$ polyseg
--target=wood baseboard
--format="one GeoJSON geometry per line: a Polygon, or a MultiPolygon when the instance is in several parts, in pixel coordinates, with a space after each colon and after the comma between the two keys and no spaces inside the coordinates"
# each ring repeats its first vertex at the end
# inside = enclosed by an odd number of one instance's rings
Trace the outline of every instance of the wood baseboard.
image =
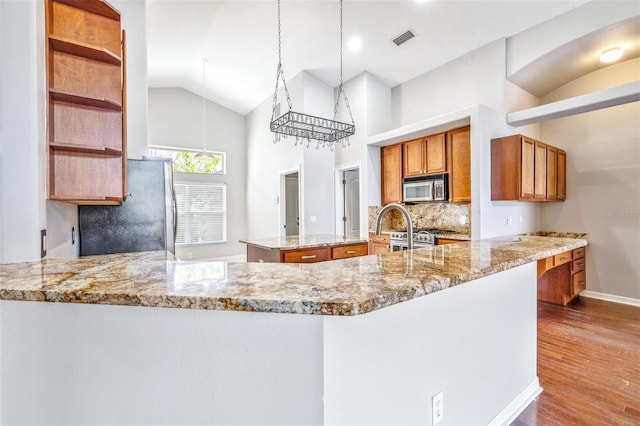
{"type": "Polygon", "coordinates": [[[640,307],[640,299],[638,299],[621,296],[609,294],[586,290],[580,293],[580,297],[584,297],[597,299],[630,305],[640,307]]]}

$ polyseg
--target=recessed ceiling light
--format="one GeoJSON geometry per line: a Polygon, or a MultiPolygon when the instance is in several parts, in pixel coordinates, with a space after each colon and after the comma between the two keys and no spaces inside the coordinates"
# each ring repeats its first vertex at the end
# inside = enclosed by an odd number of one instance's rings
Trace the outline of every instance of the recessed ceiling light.
{"type": "Polygon", "coordinates": [[[610,63],[615,61],[621,58],[623,54],[623,49],[619,47],[616,47],[603,51],[600,56],[600,61],[604,63],[610,63]]]}
{"type": "Polygon", "coordinates": [[[360,50],[362,46],[362,41],[360,37],[356,36],[350,38],[348,42],[348,49],[355,52],[360,50]]]}

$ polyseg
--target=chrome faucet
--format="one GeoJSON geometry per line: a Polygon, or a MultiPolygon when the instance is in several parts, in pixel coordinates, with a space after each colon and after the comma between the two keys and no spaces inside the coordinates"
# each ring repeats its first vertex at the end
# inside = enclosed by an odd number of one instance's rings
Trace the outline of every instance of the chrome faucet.
{"type": "Polygon", "coordinates": [[[375,231],[376,235],[379,235],[381,231],[383,218],[386,213],[391,210],[399,210],[404,216],[407,223],[407,247],[409,250],[413,249],[413,225],[411,217],[407,209],[403,206],[394,202],[383,207],[378,214],[376,221],[376,226],[375,231]]]}

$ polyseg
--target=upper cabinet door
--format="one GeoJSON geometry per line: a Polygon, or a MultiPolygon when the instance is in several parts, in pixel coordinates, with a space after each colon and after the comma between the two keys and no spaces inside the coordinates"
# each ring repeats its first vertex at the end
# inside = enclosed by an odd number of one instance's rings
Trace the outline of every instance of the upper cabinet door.
{"type": "Polygon", "coordinates": [[[402,168],[403,164],[402,160],[403,148],[402,143],[381,148],[382,185],[381,203],[384,205],[391,203],[398,203],[402,202],[402,168]]]}
{"type": "Polygon", "coordinates": [[[447,146],[449,154],[449,193],[451,202],[471,202],[471,167],[470,130],[470,126],[454,130],[447,133],[447,146]]]}
{"type": "Polygon", "coordinates": [[[534,173],[535,167],[534,168],[535,150],[535,141],[522,136],[521,141],[521,174],[520,178],[521,182],[520,189],[520,198],[527,199],[534,199],[535,187],[534,173]]]}
{"type": "Polygon", "coordinates": [[[555,200],[557,196],[557,148],[551,146],[547,146],[546,158],[547,162],[546,189],[546,199],[551,200],[555,200]]]}
{"type": "Polygon", "coordinates": [[[547,147],[544,143],[536,141],[535,144],[535,155],[534,164],[535,168],[534,177],[535,181],[534,190],[534,195],[535,199],[541,199],[543,200],[547,198],[547,151],[547,147]]]}
{"type": "Polygon", "coordinates": [[[403,174],[405,178],[423,175],[426,173],[425,160],[426,153],[424,139],[418,139],[403,143],[402,145],[404,150],[404,161],[403,174]]]}
{"type": "Polygon", "coordinates": [[[435,135],[429,136],[425,138],[426,152],[426,174],[437,173],[442,173],[446,171],[446,150],[445,133],[441,133],[435,135]]]}
{"type": "Polygon", "coordinates": [[[557,151],[557,189],[556,200],[566,200],[566,151],[559,149],[557,151]]]}

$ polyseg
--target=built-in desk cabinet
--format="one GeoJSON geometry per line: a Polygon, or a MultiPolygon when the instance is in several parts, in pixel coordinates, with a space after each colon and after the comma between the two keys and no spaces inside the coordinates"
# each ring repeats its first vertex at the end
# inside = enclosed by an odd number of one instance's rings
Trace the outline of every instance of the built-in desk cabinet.
{"type": "Polygon", "coordinates": [[[47,150],[48,168],[48,199],[82,204],[121,204],[126,193],[126,93],[124,33],[121,28],[120,13],[103,0],[45,0],[48,108],[47,150]]]}
{"type": "Polygon", "coordinates": [[[575,299],[582,291],[586,289],[586,265],[585,246],[571,251],[564,252],[554,256],[539,260],[537,264],[538,276],[537,292],[538,296],[538,300],[565,305],[575,299]]]}

